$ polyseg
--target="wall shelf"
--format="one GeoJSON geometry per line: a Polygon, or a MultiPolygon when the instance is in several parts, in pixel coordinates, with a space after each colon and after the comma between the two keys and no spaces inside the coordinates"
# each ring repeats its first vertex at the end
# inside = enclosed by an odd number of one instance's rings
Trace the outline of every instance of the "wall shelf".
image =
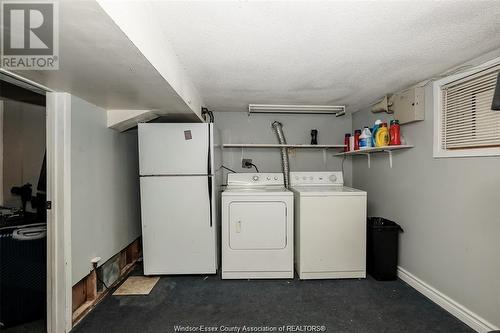
{"type": "Polygon", "coordinates": [[[337,153],[333,156],[343,156],[341,157],[362,155],[367,157],[368,167],[369,169],[371,166],[371,154],[376,153],[387,153],[389,157],[389,165],[391,169],[393,164],[392,159],[392,152],[396,150],[409,149],[415,147],[412,145],[398,145],[396,146],[386,146],[369,148],[361,150],[352,151],[337,153]]]}
{"type": "Polygon", "coordinates": [[[244,148],[277,148],[300,149],[317,149],[322,150],[323,156],[323,161],[326,166],[327,158],[327,149],[344,149],[345,145],[323,145],[317,144],[319,145],[301,144],[264,144],[252,143],[248,144],[242,143],[225,143],[227,144],[222,144],[222,148],[241,148],[241,158],[244,159],[244,148]]]}
{"type": "Polygon", "coordinates": [[[323,145],[317,144],[319,145],[301,144],[246,144],[242,143],[238,144],[231,144],[227,143],[222,145],[223,148],[296,148],[303,149],[301,148],[308,149],[342,149],[346,146],[342,145],[323,145]]]}

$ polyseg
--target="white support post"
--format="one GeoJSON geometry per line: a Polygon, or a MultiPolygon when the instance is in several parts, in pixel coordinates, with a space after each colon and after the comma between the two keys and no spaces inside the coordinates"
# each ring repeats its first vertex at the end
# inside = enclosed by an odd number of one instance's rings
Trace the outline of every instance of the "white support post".
{"type": "Polygon", "coordinates": [[[49,272],[47,306],[48,315],[47,328],[47,333],[56,333],[69,332],[72,327],[72,294],[71,271],[71,182],[70,166],[71,156],[71,95],[64,93],[52,93],[47,93],[47,200],[52,202],[52,208],[47,211],[47,241],[48,245],[47,254],[48,264],[47,268],[49,272]]]}

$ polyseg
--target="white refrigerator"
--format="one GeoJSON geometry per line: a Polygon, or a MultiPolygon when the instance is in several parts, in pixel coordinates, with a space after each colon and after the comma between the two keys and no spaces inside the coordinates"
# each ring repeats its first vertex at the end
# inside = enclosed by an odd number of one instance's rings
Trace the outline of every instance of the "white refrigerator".
{"type": "Polygon", "coordinates": [[[214,124],[200,123],[144,123],[138,125],[141,208],[144,265],[144,275],[167,274],[215,274],[217,267],[216,234],[216,189],[214,173],[216,167],[214,163],[214,124]]]}

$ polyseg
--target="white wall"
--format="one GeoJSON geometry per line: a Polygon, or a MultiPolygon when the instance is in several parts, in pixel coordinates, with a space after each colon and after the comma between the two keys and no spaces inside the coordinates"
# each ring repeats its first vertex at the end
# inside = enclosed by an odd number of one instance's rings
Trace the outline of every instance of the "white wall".
{"type": "MultiPolygon", "coordinates": [[[[276,119],[283,124],[283,130],[288,143],[305,144],[310,144],[310,131],[315,128],[319,130],[318,144],[343,144],[344,134],[351,132],[351,117],[347,115],[342,117],[331,115],[270,115],[258,114],[249,116],[243,112],[216,112],[215,117],[215,125],[220,131],[222,143],[278,143],[277,138],[271,127],[271,123],[276,119]]],[[[334,157],[331,155],[338,150],[327,150],[326,163],[323,157],[322,150],[315,150],[296,149],[294,153],[289,156],[291,171],[336,171],[341,170],[342,158],[334,157]]],[[[244,148],[243,157],[252,159],[261,172],[281,172],[280,149],[268,149],[256,148],[250,149],[244,148]]],[[[241,168],[242,149],[238,148],[225,148],[222,153],[224,165],[238,172],[254,172],[254,169],[245,169],[241,168]]],[[[346,184],[351,184],[351,161],[345,160],[344,167],[346,184]]],[[[226,183],[225,175],[223,182],[226,183]]]]}
{"type": "MultiPolygon", "coordinates": [[[[416,146],[412,150],[394,152],[394,166],[390,170],[386,155],[373,156],[371,169],[367,168],[366,157],[355,157],[353,165],[353,186],[368,191],[368,213],[372,216],[383,216],[400,223],[405,230],[400,239],[400,266],[409,272],[492,324],[500,327],[500,157],[484,158],[463,158],[433,159],[433,113],[431,84],[426,87],[426,104],[425,121],[402,126],[402,133],[416,146]]],[[[353,128],[372,124],[374,120],[381,117],[366,110],[353,114],[353,128]]]]}
{"type": "MultiPolygon", "coordinates": [[[[11,100],[4,100],[3,103],[3,175],[3,204],[10,207],[21,207],[21,200],[19,196],[12,195],[10,191],[13,186],[19,186],[28,183],[32,183],[33,194],[35,195],[46,146],[46,116],[45,107],[11,100]]],[[[34,211],[29,202],[26,207],[30,211],[34,211]]]]}
{"type": "Polygon", "coordinates": [[[137,132],[133,131],[122,133],[107,128],[106,111],[72,95],[71,100],[71,230],[72,276],[73,285],[90,272],[91,265],[90,260],[95,257],[102,257],[100,265],[117,253],[140,235],[140,219],[137,132]]]}

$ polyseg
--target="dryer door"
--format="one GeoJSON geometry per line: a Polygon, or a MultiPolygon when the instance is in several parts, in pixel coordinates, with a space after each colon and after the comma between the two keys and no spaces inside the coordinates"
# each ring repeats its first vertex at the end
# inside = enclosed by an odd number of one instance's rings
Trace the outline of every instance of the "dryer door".
{"type": "Polygon", "coordinates": [[[250,201],[246,202],[231,202],[229,210],[229,245],[232,250],[277,249],[282,249],[286,247],[287,240],[286,237],[286,223],[287,211],[285,202],[275,201],[250,201]]]}

